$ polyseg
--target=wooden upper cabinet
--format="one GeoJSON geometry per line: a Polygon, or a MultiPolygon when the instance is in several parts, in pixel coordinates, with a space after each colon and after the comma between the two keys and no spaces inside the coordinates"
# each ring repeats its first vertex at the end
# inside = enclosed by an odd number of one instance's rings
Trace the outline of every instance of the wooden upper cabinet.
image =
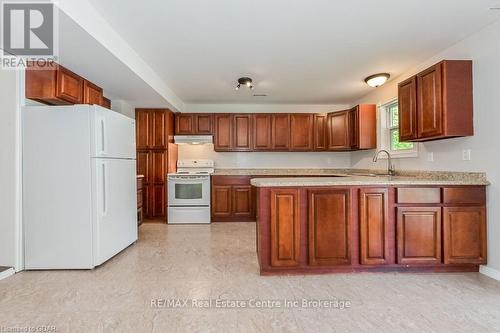
{"type": "Polygon", "coordinates": [[[217,151],[231,151],[233,148],[233,139],[232,120],[232,116],[229,114],[214,114],[214,149],[217,151]]]}
{"type": "Polygon", "coordinates": [[[271,189],[271,222],[270,235],[271,239],[270,243],[271,249],[271,266],[278,267],[289,267],[298,266],[300,261],[300,240],[301,238],[299,208],[299,193],[297,189],[271,189]]]}
{"type": "Polygon", "coordinates": [[[194,132],[194,114],[176,114],[175,119],[175,134],[181,135],[184,134],[193,134],[194,132]]]}
{"type": "Polygon", "coordinates": [[[349,134],[350,132],[349,127],[349,123],[350,111],[342,111],[328,114],[328,150],[351,150],[351,144],[349,134]]]}
{"type": "Polygon", "coordinates": [[[445,60],[419,73],[414,77],[399,83],[400,136],[401,141],[424,141],[473,135],[473,95],[472,60],[445,60]]]}
{"type": "Polygon", "coordinates": [[[150,122],[151,114],[149,109],[136,109],[135,114],[136,112],[136,149],[148,149],[152,147],[151,138],[152,138],[151,133],[151,127],[150,122]]]}
{"type": "Polygon", "coordinates": [[[350,189],[317,189],[308,191],[308,218],[309,252],[309,265],[347,265],[351,263],[350,234],[350,193],[350,189]]]}
{"type": "Polygon", "coordinates": [[[252,137],[253,133],[252,128],[252,118],[251,114],[238,114],[232,115],[233,121],[233,151],[248,151],[252,150],[252,137]]]}
{"type": "Polygon", "coordinates": [[[289,114],[272,114],[272,128],[271,132],[272,138],[272,150],[284,151],[288,150],[290,146],[289,142],[290,136],[290,119],[289,114]]]}
{"type": "Polygon", "coordinates": [[[359,137],[360,133],[359,129],[360,123],[359,118],[360,112],[360,108],[358,105],[349,111],[349,120],[348,124],[349,130],[349,141],[350,147],[352,150],[359,149],[360,145],[359,139],[361,138],[359,137]]]}
{"type": "Polygon", "coordinates": [[[400,141],[409,141],[417,138],[417,105],[416,101],[417,83],[416,77],[413,77],[398,84],[398,104],[399,126],[399,137],[400,141]]]}
{"type": "Polygon", "coordinates": [[[272,114],[253,114],[253,150],[260,151],[258,150],[267,151],[272,149],[272,114]]]}
{"type": "Polygon", "coordinates": [[[314,114],[290,114],[290,150],[297,151],[309,151],[313,150],[314,144],[314,114]]]}
{"type": "Polygon", "coordinates": [[[442,83],[442,73],[441,64],[438,64],[417,75],[417,129],[418,137],[421,138],[439,136],[443,134],[442,83]]]}
{"type": "Polygon", "coordinates": [[[487,248],[486,219],[486,211],[484,206],[478,207],[447,207],[443,208],[443,232],[444,264],[486,264],[487,248]]]}
{"type": "Polygon", "coordinates": [[[83,78],[60,65],[57,65],[50,69],[42,69],[31,65],[26,69],[25,90],[26,98],[38,101],[39,102],[52,105],[58,105],[83,104],[83,78]]]}
{"type": "Polygon", "coordinates": [[[390,237],[389,232],[390,224],[389,220],[388,195],[388,188],[366,188],[360,190],[359,194],[360,248],[360,263],[366,265],[379,264],[388,264],[390,261],[390,237]]]}
{"type": "Polygon", "coordinates": [[[397,212],[397,239],[398,247],[397,251],[399,264],[441,264],[441,207],[398,207],[397,212]]]}
{"type": "Polygon", "coordinates": [[[106,108],[111,109],[111,100],[103,96],[102,101],[102,106],[106,108]]]}
{"type": "Polygon", "coordinates": [[[150,121],[151,131],[150,129],[151,137],[151,148],[156,149],[167,149],[168,141],[168,136],[167,125],[168,127],[167,113],[163,110],[159,109],[161,110],[151,109],[150,121]]]}
{"type": "Polygon", "coordinates": [[[204,113],[178,113],[175,118],[175,134],[180,135],[209,135],[213,134],[213,115],[204,113]]]}
{"type": "Polygon", "coordinates": [[[95,105],[99,105],[103,106],[103,89],[92,83],[86,80],[84,80],[83,85],[83,103],[86,104],[95,105]]]}
{"type": "Polygon", "coordinates": [[[350,110],[349,126],[351,127],[350,132],[350,137],[351,149],[355,150],[356,149],[360,150],[373,149],[377,149],[377,119],[376,112],[377,108],[375,104],[361,104],[350,110]]]}
{"type": "Polygon", "coordinates": [[[323,151],[327,149],[327,130],[326,132],[327,126],[327,114],[314,114],[314,123],[313,136],[314,134],[313,150],[318,151],[323,151]]]}

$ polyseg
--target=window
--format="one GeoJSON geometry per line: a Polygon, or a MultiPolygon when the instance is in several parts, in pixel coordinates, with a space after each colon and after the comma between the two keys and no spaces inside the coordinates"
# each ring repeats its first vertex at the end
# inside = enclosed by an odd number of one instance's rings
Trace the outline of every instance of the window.
{"type": "Polygon", "coordinates": [[[418,144],[409,142],[399,142],[399,131],[398,127],[399,123],[398,102],[396,99],[380,106],[381,131],[380,149],[388,150],[393,157],[414,157],[418,156],[418,144]]]}

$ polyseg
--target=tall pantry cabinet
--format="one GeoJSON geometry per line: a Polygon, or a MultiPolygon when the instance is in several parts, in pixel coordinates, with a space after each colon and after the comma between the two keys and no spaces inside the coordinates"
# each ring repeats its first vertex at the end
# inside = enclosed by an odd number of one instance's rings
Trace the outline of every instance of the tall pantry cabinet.
{"type": "Polygon", "coordinates": [[[176,172],[177,150],[177,146],[173,143],[174,129],[174,114],[168,109],[136,109],[136,138],[137,160],[137,174],[144,175],[143,194],[143,213],[145,219],[153,220],[166,219],[167,194],[166,177],[167,173],[176,172]]]}

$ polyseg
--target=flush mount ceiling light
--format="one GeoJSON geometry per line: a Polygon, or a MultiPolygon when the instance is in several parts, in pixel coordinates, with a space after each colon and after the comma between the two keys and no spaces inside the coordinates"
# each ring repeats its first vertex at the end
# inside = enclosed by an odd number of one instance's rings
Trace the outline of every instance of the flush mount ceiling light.
{"type": "Polygon", "coordinates": [[[372,75],[371,75],[364,79],[365,83],[372,87],[378,87],[382,85],[389,79],[390,75],[391,74],[385,73],[380,73],[372,75]]]}
{"type": "Polygon", "coordinates": [[[238,83],[235,89],[238,90],[243,84],[243,86],[247,86],[248,88],[253,89],[254,87],[252,81],[252,79],[248,77],[242,77],[238,79],[238,83]]]}

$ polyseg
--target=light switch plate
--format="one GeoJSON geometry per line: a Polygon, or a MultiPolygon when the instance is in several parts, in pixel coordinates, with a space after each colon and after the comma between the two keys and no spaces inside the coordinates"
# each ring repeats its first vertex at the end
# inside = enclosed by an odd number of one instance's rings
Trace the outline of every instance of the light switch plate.
{"type": "Polygon", "coordinates": [[[471,150],[469,149],[467,149],[462,151],[462,160],[465,161],[470,161],[471,159],[471,150]]]}

